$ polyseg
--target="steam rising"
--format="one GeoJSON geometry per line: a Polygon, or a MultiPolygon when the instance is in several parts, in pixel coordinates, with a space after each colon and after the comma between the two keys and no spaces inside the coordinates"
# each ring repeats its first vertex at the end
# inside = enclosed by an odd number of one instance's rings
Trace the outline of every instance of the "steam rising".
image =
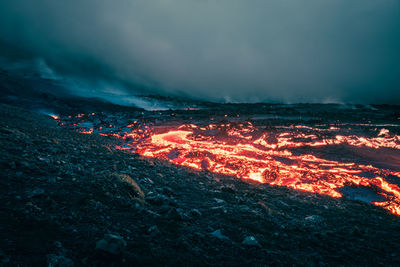
{"type": "Polygon", "coordinates": [[[400,102],[400,3],[396,0],[309,0],[305,1],[275,0],[240,1],[236,0],[160,0],[145,1],[127,0],[73,0],[65,1],[43,0],[2,0],[0,4],[0,54],[14,60],[43,57],[48,65],[58,73],[76,76],[90,80],[111,80],[128,88],[148,88],[164,94],[183,95],[217,101],[240,101],[247,102],[264,101],[311,102],[396,103],[400,102]]]}

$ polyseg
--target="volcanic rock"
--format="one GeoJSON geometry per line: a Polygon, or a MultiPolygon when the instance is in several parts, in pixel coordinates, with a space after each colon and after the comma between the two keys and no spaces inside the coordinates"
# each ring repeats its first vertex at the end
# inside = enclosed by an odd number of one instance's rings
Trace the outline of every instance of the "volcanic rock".
{"type": "Polygon", "coordinates": [[[115,174],[114,172],[113,177],[114,177],[123,182],[131,186],[131,188],[136,196],[142,199],[146,196],[140,187],[136,182],[136,181],[132,179],[132,177],[126,174],[120,173],[122,174],[115,174]]]}
{"type": "Polygon", "coordinates": [[[221,191],[229,193],[235,193],[235,187],[232,185],[227,185],[223,187],[222,186],[221,191]]]}
{"type": "Polygon", "coordinates": [[[173,189],[169,188],[171,187],[166,186],[162,188],[162,193],[168,196],[172,196],[174,193],[173,189]]]}
{"type": "Polygon", "coordinates": [[[224,200],[218,198],[214,198],[215,201],[219,204],[221,204],[225,202],[224,200]]]}
{"type": "Polygon", "coordinates": [[[113,255],[118,255],[122,253],[126,247],[126,242],[121,236],[112,234],[105,234],[103,239],[99,240],[96,244],[96,249],[103,252],[106,252],[113,255]]]}
{"type": "Polygon", "coordinates": [[[202,215],[202,213],[197,209],[194,209],[190,210],[190,215],[194,217],[201,217],[202,215]]]}
{"type": "Polygon", "coordinates": [[[243,245],[250,246],[260,246],[260,245],[254,236],[247,236],[242,242],[243,245]]]}
{"type": "Polygon", "coordinates": [[[313,227],[321,225],[325,220],[324,218],[318,215],[311,215],[313,216],[309,216],[305,217],[304,222],[306,226],[310,226],[313,227]]]}
{"type": "Polygon", "coordinates": [[[73,267],[74,265],[73,261],[70,259],[64,256],[59,256],[54,254],[50,254],[46,256],[47,264],[48,267],[73,267]]]}
{"type": "Polygon", "coordinates": [[[146,202],[147,202],[153,205],[160,206],[164,204],[168,201],[168,197],[164,195],[160,194],[153,194],[149,196],[148,196],[145,198],[146,202]]]}
{"type": "Polygon", "coordinates": [[[148,227],[147,233],[152,234],[156,234],[160,232],[157,226],[155,225],[151,226],[149,229],[148,227]]]}
{"type": "Polygon", "coordinates": [[[32,191],[28,193],[28,197],[30,198],[43,196],[45,193],[46,192],[42,189],[40,188],[36,188],[32,190],[32,191]]]}
{"type": "Polygon", "coordinates": [[[167,218],[171,220],[182,220],[186,218],[185,214],[184,214],[182,209],[173,207],[173,208],[170,209],[166,215],[166,219],[167,218]]]}
{"type": "Polygon", "coordinates": [[[219,239],[224,240],[229,240],[229,237],[226,236],[222,234],[221,230],[219,229],[211,233],[211,235],[219,239]]]}
{"type": "Polygon", "coordinates": [[[400,266],[399,252],[400,219],[385,210],[362,202],[317,195],[275,186],[254,184],[233,177],[214,175],[221,180],[216,181],[205,172],[197,172],[156,159],[151,163],[146,159],[124,151],[115,151],[116,140],[95,134],[87,135],[50,125],[45,120],[52,120],[13,107],[0,105],[0,118],[3,124],[25,133],[28,139],[23,140],[0,133],[0,165],[2,172],[1,189],[0,230],[2,242],[0,256],[0,265],[23,266],[44,266],[73,261],[74,265],[93,266],[200,266],[204,265],[249,266],[261,266],[265,265],[284,266],[302,265],[307,266],[400,266]],[[129,182],[113,179],[115,174],[125,174],[130,176],[148,197],[161,195],[163,204],[158,206],[141,199],[129,182]],[[62,152],[51,156],[48,141],[56,137],[62,152]],[[124,236],[104,236],[104,230],[124,236]],[[235,193],[222,188],[233,184],[235,193]],[[29,193],[39,188],[32,199],[28,198],[29,193]],[[255,237],[261,246],[254,245],[255,241],[247,237],[255,237]],[[196,209],[202,212],[201,216],[195,217],[196,209]],[[38,157],[51,159],[48,164],[38,157]],[[23,172],[22,178],[15,175],[19,171],[23,172]],[[188,215],[193,219],[180,221],[188,215]],[[15,162],[15,168],[11,167],[10,162],[15,162]],[[311,229],[304,225],[314,225],[311,229]],[[167,186],[172,190],[162,189],[167,186]]]}

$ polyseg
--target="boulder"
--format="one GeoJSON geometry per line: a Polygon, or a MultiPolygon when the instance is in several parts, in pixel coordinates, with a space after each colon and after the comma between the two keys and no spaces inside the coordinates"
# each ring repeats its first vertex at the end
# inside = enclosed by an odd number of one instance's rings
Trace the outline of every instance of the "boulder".
{"type": "Polygon", "coordinates": [[[126,247],[126,242],[121,236],[112,234],[105,234],[103,239],[99,240],[96,244],[96,249],[100,251],[108,253],[114,255],[118,255],[122,253],[126,247]]]}

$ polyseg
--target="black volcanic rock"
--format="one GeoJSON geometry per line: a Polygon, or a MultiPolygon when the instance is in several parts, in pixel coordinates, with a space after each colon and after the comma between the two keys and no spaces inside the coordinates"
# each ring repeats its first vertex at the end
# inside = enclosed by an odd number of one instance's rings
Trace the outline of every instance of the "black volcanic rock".
{"type": "Polygon", "coordinates": [[[39,266],[64,263],[68,266],[173,266],[203,265],[234,266],[294,265],[353,266],[399,265],[400,218],[382,209],[360,201],[332,198],[274,186],[243,181],[233,177],[195,171],[155,159],[150,160],[114,149],[117,140],[99,135],[80,134],[65,128],[59,128],[52,118],[8,105],[0,105],[0,204],[0,264],[27,266],[39,266]],[[219,232],[224,237],[218,238],[219,232]]]}
{"type": "Polygon", "coordinates": [[[108,253],[114,255],[119,255],[125,250],[126,246],[126,242],[121,236],[112,234],[106,234],[103,239],[99,240],[96,244],[96,249],[100,251],[108,253]]]}

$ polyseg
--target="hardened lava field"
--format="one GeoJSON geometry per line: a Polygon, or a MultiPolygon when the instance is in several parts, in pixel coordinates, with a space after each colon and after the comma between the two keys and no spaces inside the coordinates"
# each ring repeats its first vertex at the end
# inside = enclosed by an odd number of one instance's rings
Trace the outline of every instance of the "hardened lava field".
{"type": "Polygon", "coordinates": [[[332,105],[265,105],[260,108],[268,109],[269,113],[261,114],[256,108],[256,114],[251,114],[248,109],[243,115],[238,109],[235,113],[228,107],[217,110],[210,108],[130,114],[83,113],[72,116],[55,117],[60,125],[73,128],[82,133],[119,137],[119,149],[149,157],[163,159],[178,165],[189,167],[201,171],[207,171],[295,189],[327,195],[335,198],[344,197],[365,201],[384,208],[400,216],[400,141],[397,109],[332,105]]]}

